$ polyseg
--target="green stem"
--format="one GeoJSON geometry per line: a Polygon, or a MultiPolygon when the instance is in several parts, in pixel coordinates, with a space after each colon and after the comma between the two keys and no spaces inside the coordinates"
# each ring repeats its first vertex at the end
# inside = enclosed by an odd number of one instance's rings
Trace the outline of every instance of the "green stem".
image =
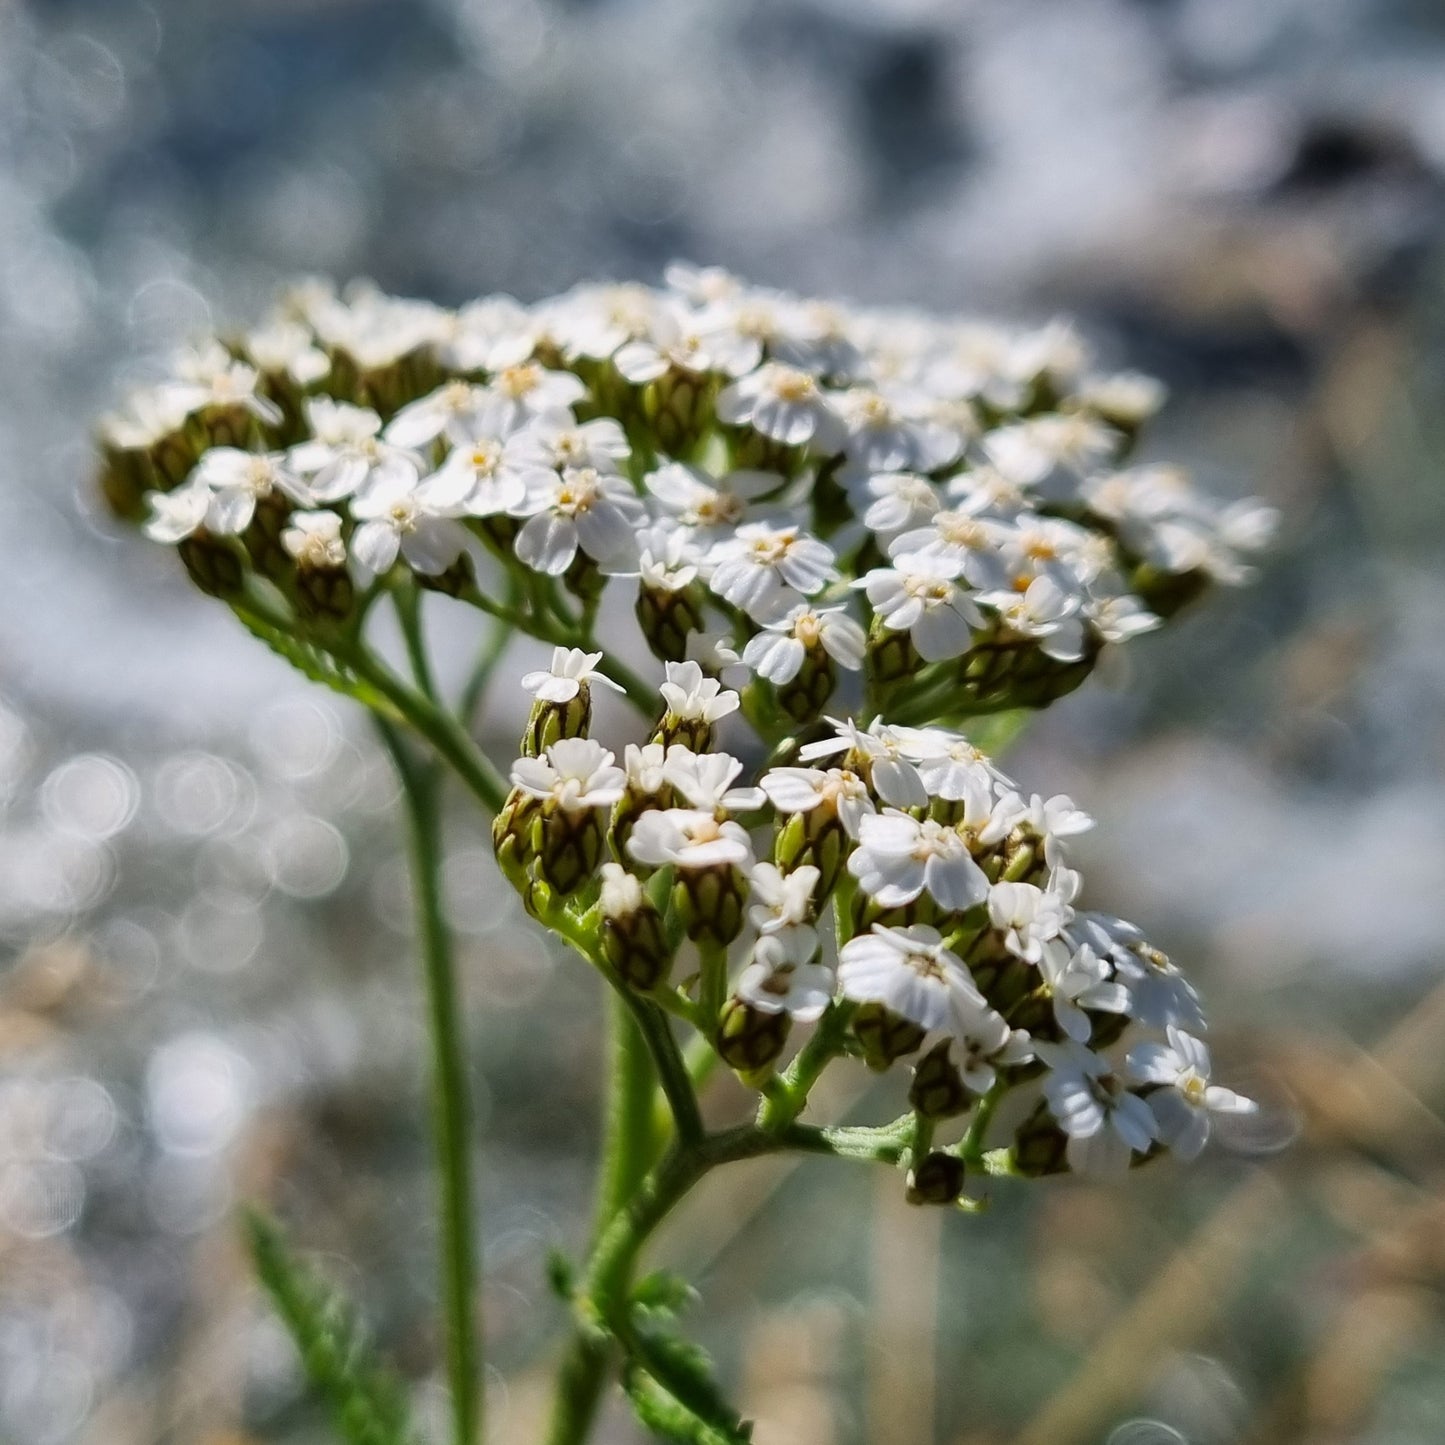
{"type": "MultiPolygon", "coordinates": [[[[480,651],[460,697],[457,713],[466,725],[474,725],[494,672],[504,656],[515,633],[515,628],[503,619],[492,618],[489,634],[480,651]]],[[[517,595],[516,584],[511,582],[508,598],[514,601],[517,595]]]]}
{"type": "Polygon", "coordinates": [[[433,1055],[432,1106],[434,1142],[440,1179],[441,1279],[446,1321],[447,1371],[452,1403],[454,1445],[477,1445],[482,1428],[482,1351],[479,1326],[480,1298],[474,1236],[473,1182],[470,1149],[470,1110],[459,993],[441,886],[442,849],[439,775],[435,768],[419,766],[409,755],[399,735],[385,722],[378,723],[401,780],[410,830],[412,880],[426,989],[429,1031],[433,1055]]]}
{"type": "Polygon", "coordinates": [[[985,1138],[994,1115],[1009,1087],[998,1078],[980,1100],[966,1134],[957,1150],[966,1163],[978,1163],[982,1161],[985,1138]]]}
{"type": "Polygon", "coordinates": [[[631,1196],[652,1162],[652,1106],[657,1079],[646,1039],[628,1000],[613,992],[609,1002],[610,1053],[608,1078],[609,1090],[602,1168],[597,1204],[596,1234],[599,1238],[617,1212],[631,1196]]]}
{"type": "Polygon", "coordinates": [[[337,652],[337,656],[386,698],[411,727],[428,741],[490,813],[498,812],[506,798],[507,788],[501,776],[476,745],[462,724],[451,714],[400,680],[362,644],[337,652]]]}
{"type": "Polygon", "coordinates": [[[437,692],[423,633],[421,611],[421,588],[410,585],[394,593],[396,609],[410,666],[418,687],[431,703],[437,703],[437,692]]]}
{"type": "Polygon", "coordinates": [[[779,1088],[760,1108],[758,1122],[763,1131],[774,1132],[793,1123],[806,1105],[809,1093],[826,1066],[843,1051],[847,1025],[855,1010],[845,1002],[835,1002],[829,1006],[812,1034],[779,1081],[779,1088]]]}

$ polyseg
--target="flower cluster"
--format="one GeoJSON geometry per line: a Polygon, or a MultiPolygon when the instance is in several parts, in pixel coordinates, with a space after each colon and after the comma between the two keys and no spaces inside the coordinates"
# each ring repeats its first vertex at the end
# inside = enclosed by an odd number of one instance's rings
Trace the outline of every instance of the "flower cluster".
{"type": "MultiPolygon", "coordinates": [[[[1126,922],[1078,907],[1082,878],[1069,864],[1069,843],[1093,823],[1067,796],[1027,795],[959,733],[940,728],[833,722],[789,764],[764,766],[750,784],[737,757],[673,740],[686,694],[719,715],[738,707],[738,696],[686,663],[669,665],[654,741],[615,752],[583,736],[560,737],[539,756],[518,757],[494,835],[505,870],[539,918],[571,937],[597,934],[599,955],[618,978],[692,1022],[743,1077],[765,1091],[795,1023],[833,1030],[836,1049],[879,1069],[915,1056],[910,1102],[929,1139],[942,1120],[988,1120],[1003,1093],[1036,1083],[1042,1098],[994,1167],[1027,1174],[1118,1171],[1168,1149],[1190,1159],[1205,1145],[1213,1114],[1249,1110],[1249,1102],[1211,1082],[1200,1002],[1185,977],[1126,922]]],[[[550,676],[567,680],[596,659],[558,649],[550,676]]],[[[963,1157],[956,1149],[929,1150],[936,1165],[963,1157]]],[[[959,1168],[947,1188],[952,1198],[963,1183],[959,1168]]],[[[985,1140],[966,1134],[975,1157],[985,1140]]]]}
{"type": "Polygon", "coordinates": [[[474,563],[488,552],[528,597],[562,584],[591,611],[609,578],[625,578],[649,647],[664,661],[738,662],[794,722],[818,718],[844,673],[868,663],[869,701],[901,722],[929,716],[934,693],[971,712],[1047,703],[1085,678],[1101,647],[1151,629],[1211,581],[1239,582],[1273,528],[1273,513],[1252,501],[1224,507],[1197,492],[1177,469],[1131,463],[1137,433],[1161,400],[1161,387],[1138,374],[1100,374],[1076,333],[1061,324],[1021,333],[905,312],[847,308],[748,286],[722,271],[672,266],[664,288],[591,284],[532,306],[494,296],[453,311],[356,287],[343,295],[316,283],[293,291],[259,329],[178,357],[173,378],[136,397],[103,427],[104,487],[113,507],[180,552],[195,581],[214,595],[236,597],[255,575],[279,586],[313,625],[350,625],[398,572],[483,605],[474,563]]]}
{"type": "Polygon", "coordinates": [[[1199,1002],[1185,978],[1126,922],[1083,909],[1069,842],[1092,822],[1069,798],[1025,794],[957,729],[979,714],[1044,706],[1084,681],[1103,647],[1156,627],[1211,582],[1239,583],[1275,525],[1268,507],[1211,502],[1175,470],[1134,459],[1139,432],[1163,397],[1148,377],[1100,374],[1075,332],[1059,324],[1030,332],[822,303],[746,286],[723,271],[675,266],[663,287],[589,285],[533,306],[493,297],[451,311],[369,290],[297,289],[258,330],[196,349],[103,429],[103,489],[114,510],[178,552],[194,581],[308,671],[408,720],[493,808],[497,858],[532,913],[596,964],[649,1017],[681,1019],[763,1097],[760,1129],[790,1128],[822,1066],[852,1056],[879,1070],[910,1058],[909,1195],[921,1202],[959,1199],[967,1168],[1026,1174],[1117,1171],[1166,1151],[1197,1154],[1216,1114],[1253,1107],[1211,1081],[1199,1002]],[[532,709],[507,789],[466,734],[471,705],[442,716],[416,630],[418,588],[449,595],[556,649],[550,665],[522,678],[532,709]],[[663,677],[639,678],[596,642],[606,592],[620,583],[663,677]],[[388,595],[399,608],[422,698],[377,662],[363,632],[373,603],[388,595]],[[650,728],[618,751],[590,737],[595,687],[623,690],[650,728]],[[753,731],[741,758],[718,748],[719,725],[753,731]],[[995,1113],[1014,1090],[1037,1096],[1019,1121],[995,1113]],[[784,1070],[795,1025],[812,1033],[784,1070]]]}

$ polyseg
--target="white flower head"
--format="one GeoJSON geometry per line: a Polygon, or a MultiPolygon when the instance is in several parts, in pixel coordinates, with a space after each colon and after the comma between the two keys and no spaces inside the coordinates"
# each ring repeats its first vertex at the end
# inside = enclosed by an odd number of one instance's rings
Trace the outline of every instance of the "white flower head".
{"type": "Polygon", "coordinates": [[[605,571],[620,570],[635,562],[638,530],[646,520],[645,507],[626,478],[587,467],[528,473],[524,498],[508,510],[515,516],[527,517],[515,541],[516,554],[530,569],[556,576],[567,571],[580,549],[605,571]]]}
{"type": "Polygon", "coordinates": [[[875,925],[871,932],[845,942],[839,954],[838,979],[843,995],[856,1001],[880,1003],[891,1012],[925,1030],[947,1029],[961,1009],[983,1006],[984,1001],[964,963],[943,945],[942,936],[934,929],[920,924],[895,929],[875,925]]]}
{"type": "Polygon", "coordinates": [[[569,468],[590,468],[600,473],[617,473],[631,451],[626,434],[619,422],[609,416],[578,423],[565,415],[547,414],[534,419],[508,439],[509,457],[521,469],[564,471],[569,468]]]}
{"type": "Polygon", "coordinates": [[[566,812],[579,812],[595,808],[610,807],[622,798],[626,779],[623,770],[615,765],[615,755],[593,739],[567,738],[553,742],[540,757],[517,758],[511,772],[511,783],[524,792],[566,812]]]}
{"type": "Polygon", "coordinates": [[[402,407],[385,427],[383,434],[388,442],[410,449],[425,447],[440,438],[455,446],[465,446],[478,432],[479,420],[489,397],[482,386],[460,380],[453,380],[445,383],[430,393],[402,407]]]}
{"type": "Polygon", "coordinates": [[[709,583],[713,591],[760,623],[770,621],[798,601],[817,592],[838,576],[833,550],[795,524],[759,523],[745,523],[730,537],[718,544],[711,553],[712,571],[709,583]]]}
{"type": "Polygon", "coordinates": [[[1018,882],[1000,882],[992,885],[988,895],[990,923],[1003,935],[1004,947],[1026,962],[1039,963],[1045,944],[1057,937],[1073,911],[1060,896],[1031,884],[1018,882]]]}
{"type": "Polygon", "coordinates": [[[629,918],[643,906],[645,895],[642,880],[612,860],[601,864],[600,875],[601,885],[599,902],[603,915],[609,919],[629,918]]]}
{"type": "Polygon", "coordinates": [[[145,494],[149,515],[143,526],[144,534],[153,541],[165,544],[175,544],[191,536],[205,526],[211,501],[210,491],[201,480],[193,475],[192,479],[169,492],[154,490],[145,494]]]}
{"type": "Polygon", "coordinates": [[[1112,980],[1112,968],[1086,944],[1072,953],[1062,941],[1055,939],[1044,942],[1038,962],[1043,988],[1050,999],[1056,1023],[1067,1036],[1081,1043],[1087,1043],[1092,1033],[1092,1025],[1085,1010],[1122,1014],[1128,1011],[1130,999],[1127,988],[1112,980]]]}
{"type": "Polygon", "coordinates": [[[761,358],[761,346],[756,340],[719,325],[705,313],[695,313],[678,306],[663,306],[654,313],[649,335],[624,343],[614,354],[613,363],[624,378],[638,386],[657,379],[672,369],[696,374],[714,372],[734,378],[752,370],[761,358]]]}
{"type": "Polygon", "coordinates": [[[916,767],[907,755],[908,730],[902,731],[890,725],[877,724],[867,729],[858,728],[855,722],[828,717],[827,721],[835,728],[834,736],[805,745],[799,752],[800,761],[809,762],[842,754],[854,760],[866,771],[873,790],[883,802],[897,808],[925,807],[929,799],[916,767]]]}
{"type": "Polygon", "coordinates": [[[422,484],[431,500],[438,506],[452,510],[455,515],[485,517],[511,512],[523,503],[527,489],[527,474],[516,465],[504,440],[494,436],[475,435],[451,451],[439,469],[422,484]]]}
{"type": "Polygon", "coordinates": [[[638,862],[654,867],[673,865],[683,869],[721,867],[750,868],[753,862],[751,842],[742,826],[730,820],[719,821],[714,812],[690,809],[666,809],[643,812],[638,818],[627,843],[627,852],[638,862]]]}
{"type": "Polygon", "coordinates": [[[659,688],[669,715],[683,721],[702,721],[710,724],[736,711],[740,705],[740,697],[735,691],[724,689],[720,681],[705,674],[697,661],[665,662],[665,680],[659,688]]]}
{"type": "Polygon", "coordinates": [[[761,677],[776,685],[785,685],[797,677],[809,650],[820,649],[847,670],[856,671],[861,669],[866,648],[866,638],[862,628],[843,607],[817,609],[801,603],[778,620],[768,624],[747,642],[741,660],[761,677]]]}
{"type": "Polygon", "coordinates": [[[994,1085],[998,1067],[1024,1063],[1033,1057],[1033,1045],[1027,1031],[1012,1029],[1002,1016],[985,1003],[977,1001],[966,993],[955,996],[950,1032],[957,1047],[954,1057],[955,1066],[965,1086],[976,1093],[984,1093],[994,1085]]]}
{"type": "Polygon", "coordinates": [[[1167,1029],[1168,1044],[1150,1042],[1137,1045],[1128,1056],[1127,1067],[1136,1080],[1161,1086],[1147,1100],[1156,1120],[1160,1139],[1185,1160],[1196,1158],[1208,1140],[1213,1114],[1252,1113],[1258,1104],[1230,1090],[1211,1083],[1211,1058],[1205,1043],[1172,1024],[1167,1029]]]}
{"type": "Polygon", "coordinates": [[[350,501],[352,514],[361,524],[352,537],[351,552],[359,568],[370,577],[387,573],[400,555],[413,570],[424,575],[440,575],[465,552],[470,536],[455,519],[450,506],[436,506],[427,490],[412,477],[399,475],[377,480],[350,501]]]}
{"type": "Polygon", "coordinates": [[[327,510],[293,512],[281,534],[282,546],[301,570],[330,570],[342,567],[346,563],[347,551],[341,535],[342,519],[337,513],[327,510]]]}
{"type": "Polygon", "coordinates": [[[837,985],[833,969],[815,960],[818,944],[815,929],[806,925],[796,925],[760,936],[754,947],[752,959],[739,978],[736,988],[737,995],[754,1008],[764,1013],[786,1013],[801,1023],[814,1022],[827,1009],[837,985]]]}
{"type": "Polygon", "coordinates": [[[331,369],[331,360],[318,345],[312,329],[300,322],[279,316],[246,334],[244,346],[248,359],[263,373],[285,377],[300,386],[309,386],[325,377],[331,369]]]}
{"type": "Polygon", "coordinates": [[[886,550],[898,536],[927,527],[941,507],[941,498],[937,487],[925,477],[909,472],[880,472],[844,470],[839,479],[867,529],[881,539],[886,550]]]}
{"type": "Polygon", "coordinates": [[[1052,866],[1060,865],[1065,858],[1068,839],[1081,835],[1094,827],[1094,818],[1075,806],[1069,795],[1055,795],[1046,799],[1035,793],[1030,800],[1025,821],[1029,829],[1037,836],[1043,839],[1045,860],[1052,866]]]}
{"type": "Polygon", "coordinates": [[[848,836],[856,839],[861,819],[876,812],[876,806],[863,779],[856,773],[842,769],[827,770],[799,767],[780,767],[769,770],[760,780],[760,786],[776,810],[785,814],[805,813],[824,806],[833,810],[848,836]]]}
{"type": "Polygon", "coordinates": [[[790,446],[808,446],[821,453],[840,451],[847,437],[846,429],[828,394],[810,372],[780,363],[770,362],[726,386],[717,397],[717,414],[722,421],[734,425],[747,425],[763,435],[790,446]]]}
{"type": "Polygon", "coordinates": [[[1126,1171],[1133,1153],[1146,1153],[1157,1136],[1157,1124],[1147,1101],[1130,1091],[1107,1059],[1070,1038],[1060,1045],[1036,1040],[1035,1053],[1050,1067],[1043,1084],[1044,1099],[1063,1133],[1068,1136],[1067,1159],[1074,1172],[1095,1176],[1115,1175],[1126,1171]]]}
{"type": "Polygon", "coordinates": [[[735,527],[747,520],[752,500],[782,487],[784,478],[772,472],[742,469],[716,477],[701,467],[673,461],[666,463],[644,477],[643,485],[664,511],[681,523],[704,532],[735,527]]]}
{"type": "Polygon", "coordinates": [[[996,611],[1002,624],[1011,632],[1037,641],[1041,652],[1059,661],[1072,662],[1083,657],[1086,645],[1083,620],[1080,614],[1082,599],[1080,595],[1067,593],[1051,575],[1042,574],[1035,577],[1024,592],[989,592],[981,594],[978,600],[996,611]]]}
{"type": "Polygon", "coordinates": [[[310,495],[316,502],[331,502],[346,498],[369,486],[414,484],[425,468],[416,452],[381,439],[381,419],[375,411],[318,396],[307,399],[306,412],[312,438],[291,448],[287,456],[291,467],[306,478],[310,495]]]}
{"type": "Polygon", "coordinates": [[[749,911],[750,922],[760,934],[774,933],[810,922],[814,908],[814,893],[821,875],[819,869],[811,865],[804,865],[784,874],[773,862],[762,862],[755,866],[750,876],[753,903],[749,911]]]}
{"type": "Polygon", "coordinates": [[[175,379],[157,387],[159,408],[185,416],[210,407],[238,407],[271,426],[283,420],[280,407],[257,391],[261,376],[255,367],[236,359],[218,342],[212,341],[196,349],[181,352],[173,360],[175,379]]]}
{"type": "Polygon", "coordinates": [[[852,462],[878,473],[929,472],[946,465],[959,455],[962,439],[957,432],[934,418],[928,399],[921,394],[891,396],[871,387],[857,386],[835,396],[832,403],[848,430],[844,450],[852,462]]]}
{"type": "Polygon", "coordinates": [[[645,745],[627,744],[624,753],[624,765],[628,792],[640,796],[657,796],[666,785],[664,769],[669,748],[661,743],[650,743],[645,745]]]}
{"type": "Polygon", "coordinates": [[[719,813],[752,811],[763,806],[766,797],[759,787],[736,788],[732,786],[745,767],[741,761],[725,753],[697,754],[685,746],[675,745],[668,750],[663,770],[663,778],[691,808],[719,813]]]}
{"type": "Polygon", "coordinates": [[[931,819],[920,820],[902,812],[890,809],[859,821],[858,847],[848,858],[848,871],[857,879],[863,891],[883,908],[904,907],[926,891],[939,907],[949,912],[966,910],[989,898],[989,882],[958,829],[931,819]]]}
{"type": "Polygon", "coordinates": [[[213,447],[204,454],[193,471],[191,479],[211,493],[206,522],[207,530],[218,535],[233,535],[244,531],[253,519],[258,502],[277,493],[297,504],[308,505],[312,499],[307,485],[289,468],[284,453],[261,454],[230,447],[213,447]]]}
{"type": "Polygon", "coordinates": [[[654,592],[678,592],[690,586],[700,576],[703,554],[688,527],[659,522],[638,532],[638,570],[642,586],[654,592]]]}
{"type": "Polygon", "coordinates": [[[936,553],[905,553],[894,558],[892,566],[874,569],[853,584],[863,590],[883,626],[893,631],[907,631],[920,657],[929,662],[959,657],[971,647],[974,630],[982,625],[983,618],[968,587],[960,582],[964,565],[959,559],[936,553]]]}
{"type": "Polygon", "coordinates": [[[528,672],[521,679],[522,688],[543,703],[565,704],[576,698],[584,685],[598,683],[617,692],[623,691],[620,685],[596,669],[603,656],[602,651],[587,652],[582,649],[556,646],[548,669],[528,672]]]}
{"type": "Polygon", "coordinates": [[[534,418],[554,415],[570,421],[572,407],[587,395],[587,385],[571,372],[551,370],[531,360],[505,367],[494,375],[486,387],[475,417],[475,425],[484,433],[508,436],[534,418]]]}

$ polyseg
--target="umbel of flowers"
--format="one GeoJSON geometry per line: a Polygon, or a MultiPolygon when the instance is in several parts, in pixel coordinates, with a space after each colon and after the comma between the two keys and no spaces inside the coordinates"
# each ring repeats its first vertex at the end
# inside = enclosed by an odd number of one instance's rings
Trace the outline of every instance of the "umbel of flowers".
{"type": "Polygon", "coordinates": [[[113,510],[177,553],[193,581],[300,668],[375,710],[408,784],[417,777],[397,730],[409,730],[491,813],[498,860],[531,914],[606,977],[672,1114],[672,1140],[632,1140],[637,1167],[603,1212],[588,1269],[567,1289],[582,1322],[553,1441],[582,1440],[612,1363],[650,1424],[675,1407],[725,1439],[745,1439],[638,1329],[626,1291],[641,1243],[676,1198],[718,1163],[792,1147],[900,1166],[910,1200],[974,1206],[983,1177],[1118,1173],[1164,1152],[1196,1156],[1216,1115],[1253,1106],[1212,1081],[1199,1000],[1182,974],[1129,923],[1086,906],[1069,846],[1092,822],[1071,800],[1021,788],[973,744],[1080,686],[1104,650],[1157,627],[1213,583],[1240,583],[1275,525],[1267,507],[1212,502],[1176,467],[1138,459],[1141,433],[1163,392],[1149,377],[1102,372],[1067,325],[1024,332],[904,311],[853,308],[750,287],[721,271],[674,266],[663,288],[593,284],[532,306],[496,296],[457,309],[312,284],[289,293],[260,328],[202,344],[102,428],[102,488],[113,510]],[[521,677],[532,706],[517,755],[494,764],[473,739],[472,723],[509,640],[520,633],[553,645],[551,665],[521,677]],[[887,1126],[847,1128],[805,1120],[811,1090],[825,1068],[909,1069],[908,1110],[887,1126]],[[435,687],[420,609],[428,592],[483,615],[472,678],[452,701],[435,687]],[[696,1088],[713,1065],[727,1066],[759,1094],[755,1122],[712,1133],[703,1125],[696,1088]],[[639,715],[630,735],[592,736],[598,691],[620,693],[639,715]],[[407,646],[405,673],[376,644],[372,618],[394,608],[407,646]],[[650,674],[631,669],[613,639],[630,612],[650,674]]]}

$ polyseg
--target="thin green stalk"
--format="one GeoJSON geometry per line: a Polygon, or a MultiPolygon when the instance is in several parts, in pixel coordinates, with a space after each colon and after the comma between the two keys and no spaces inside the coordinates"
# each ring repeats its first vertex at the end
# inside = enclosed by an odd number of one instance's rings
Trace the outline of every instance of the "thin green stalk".
{"type": "Polygon", "coordinates": [[[604,1134],[604,1149],[597,1203],[596,1236],[600,1236],[645,1175],[652,1161],[652,1106],[657,1080],[648,1043],[628,1001],[612,992],[609,1002],[610,1057],[608,1063],[609,1096],[604,1134]]]}
{"type": "Polygon", "coordinates": [[[847,1025],[854,1011],[847,1003],[834,1002],[824,1014],[813,1033],[778,1082],[780,1087],[760,1107],[758,1121],[760,1128],[771,1133],[792,1123],[806,1105],[809,1093],[826,1066],[843,1051],[847,1025]]]}
{"type": "Polygon", "coordinates": [[[343,661],[390,702],[413,729],[424,737],[491,814],[497,812],[505,800],[508,786],[455,717],[403,682],[362,645],[336,653],[343,661]]]}
{"type": "Polygon", "coordinates": [[[409,825],[412,880],[426,990],[430,1042],[433,1055],[432,1108],[434,1142],[440,1185],[440,1267],[446,1326],[447,1372],[451,1396],[454,1445],[476,1445],[482,1432],[482,1354],[470,1136],[470,1109],[460,999],[441,886],[442,851],[439,773],[412,760],[396,731],[380,719],[377,723],[401,781],[409,825]]]}
{"type": "MultiPolygon", "coordinates": [[[[462,691],[456,713],[466,725],[474,725],[485,698],[492,676],[505,654],[515,633],[515,628],[505,620],[493,618],[487,638],[478,654],[476,661],[462,691]]],[[[508,595],[509,603],[514,603],[518,594],[515,582],[511,582],[508,595]]]]}

